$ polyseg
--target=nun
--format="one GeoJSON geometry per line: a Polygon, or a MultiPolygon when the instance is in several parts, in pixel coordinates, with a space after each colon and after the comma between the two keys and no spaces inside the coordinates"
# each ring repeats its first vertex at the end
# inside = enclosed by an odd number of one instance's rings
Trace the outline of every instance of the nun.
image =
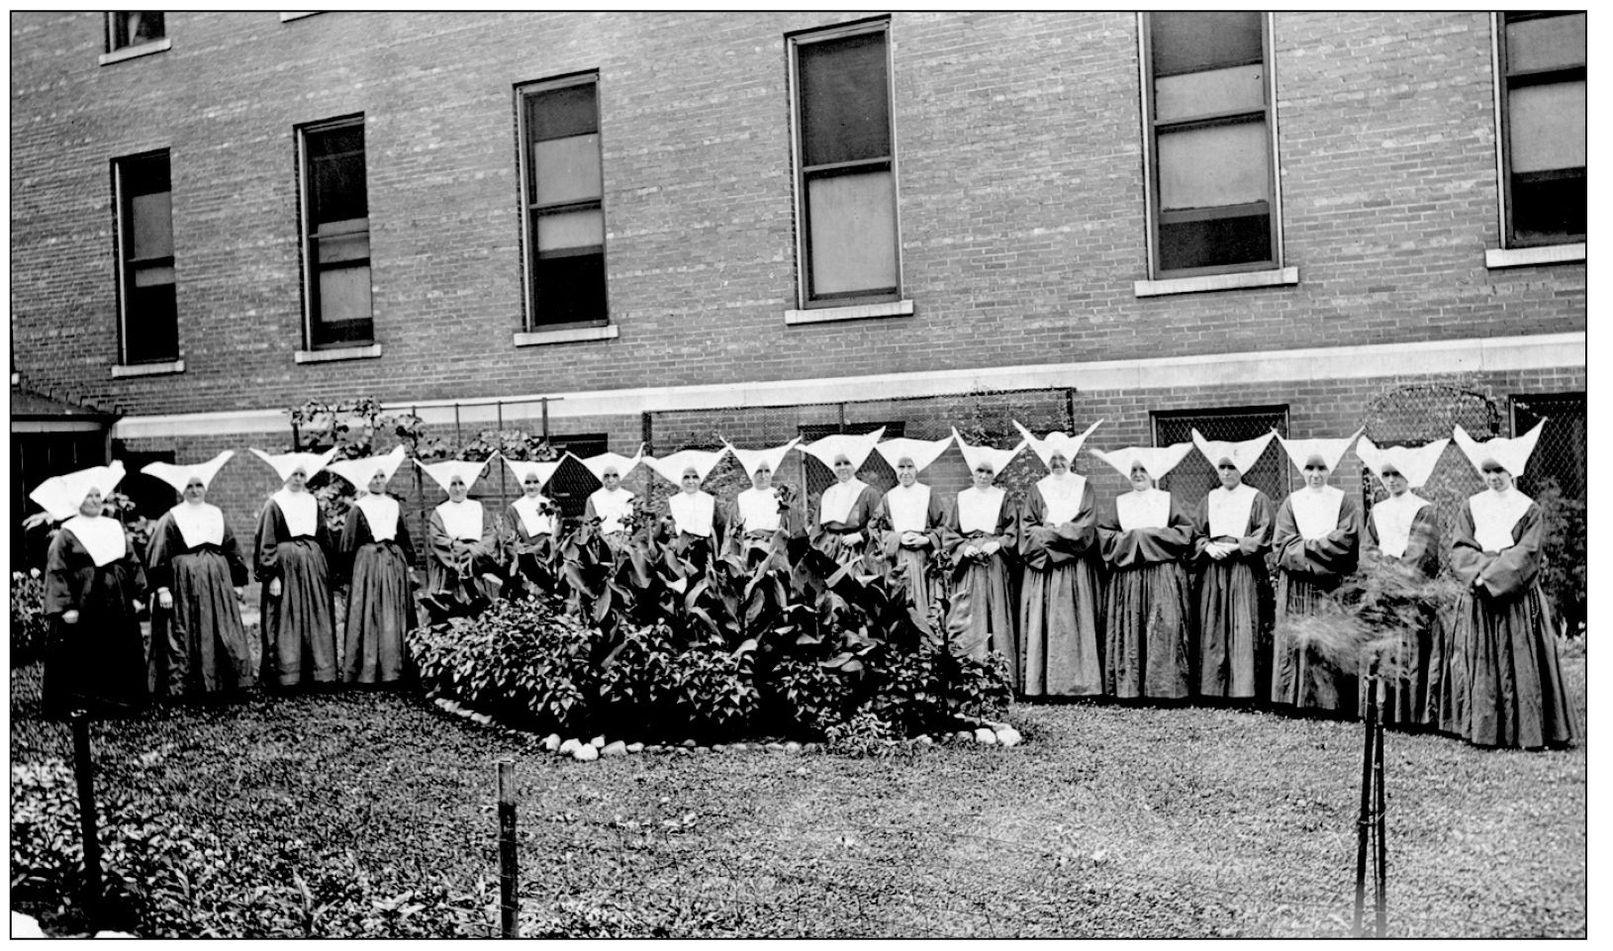
{"type": "Polygon", "coordinates": [[[80,709],[103,715],[128,711],[144,703],[147,691],[147,662],[138,618],[146,592],[146,576],[119,520],[103,515],[103,502],[125,475],[121,461],[46,479],[29,496],[46,510],[51,520],[62,522],[48,546],[42,605],[50,626],[44,659],[43,706],[47,716],[64,717],[80,709]]]}
{"type": "Polygon", "coordinates": [[[1103,670],[1101,653],[1101,590],[1097,568],[1099,558],[1095,493],[1086,478],[1070,470],[1081,446],[1102,421],[1074,437],[1055,431],[1040,439],[1016,421],[1015,425],[1050,473],[1029,488],[1022,508],[1019,554],[1024,564],[1021,598],[1020,630],[1024,645],[1022,684],[1026,696],[1097,696],[1103,692],[1103,670]]]}
{"type": "Polygon", "coordinates": [[[725,454],[726,450],[706,451],[690,449],[672,453],[664,458],[645,458],[652,469],[681,489],[667,498],[668,513],[656,525],[656,540],[680,559],[686,560],[699,572],[722,551],[726,534],[726,519],[714,496],[702,490],[701,484],[725,454]]]}
{"type": "Polygon", "coordinates": [[[1157,488],[1157,480],[1167,474],[1195,447],[1189,441],[1165,448],[1130,447],[1108,452],[1094,449],[1094,454],[1130,480],[1132,490],[1119,494],[1104,512],[1097,527],[1101,555],[1110,572],[1105,601],[1105,692],[1117,698],[1186,699],[1192,691],[1193,612],[1185,560],[1193,551],[1192,521],[1175,505],[1171,493],[1157,488]]]}
{"type": "Polygon", "coordinates": [[[767,557],[780,533],[786,538],[800,534],[801,527],[793,508],[786,503],[773,483],[773,477],[787,455],[800,441],[796,438],[780,446],[762,450],[742,450],[725,443],[727,450],[736,458],[751,480],[751,487],[739,492],[735,498],[730,520],[735,529],[730,532],[731,547],[742,548],[747,567],[754,568],[756,564],[767,557]]]}
{"type": "Polygon", "coordinates": [[[967,444],[954,428],[953,437],[970,469],[973,485],[960,491],[947,514],[943,536],[943,556],[952,588],[951,613],[946,624],[956,650],[966,656],[983,660],[990,650],[1004,656],[1015,694],[1021,693],[1022,685],[1015,591],[1010,562],[1018,547],[1020,529],[1018,507],[1009,502],[1006,491],[994,485],[995,478],[1027,444],[1022,440],[1015,448],[1006,450],[967,444]]]}
{"type": "Polygon", "coordinates": [[[1192,430],[1193,443],[1216,470],[1220,484],[1201,499],[1193,518],[1193,558],[1197,604],[1199,692],[1200,697],[1250,701],[1258,695],[1258,657],[1270,625],[1269,581],[1265,558],[1271,546],[1274,517],[1271,499],[1241,478],[1258,461],[1272,438],[1272,433],[1242,442],[1211,441],[1192,430]]]}
{"type": "Polygon", "coordinates": [[[914,609],[920,617],[928,618],[934,597],[929,572],[932,555],[940,550],[947,517],[946,508],[930,486],[917,481],[917,474],[935,461],[953,441],[951,435],[935,441],[898,438],[879,443],[874,447],[896,472],[897,484],[878,501],[870,523],[882,527],[877,540],[883,559],[904,581],[914,609]]]}
{"type": "Polygon", "coordinates": [[[870,538],[869,525],[881,495],[876,489],[856,478],[856,473],[883,435],[884,426],[863,435],[837,434],[827,436],[804,447],[805,452],[831,469],[836,481],[825,490],[819,500],[817,518],[813,520],[810,535],[811,546],[842,565],[859,561],[868,553],[870,538]]]}
{"type": "Polygon", "coordinates": [[[389,684],[402,678],[405,665],[405,638],[418,621],[413,593],[417,584],[412,567],[415,553],[399,501],[385,490],[406,455],[401,444],[386,455],[332,462],[327,467],[354,485],[358,494],[347,514],[339,545],[338,569],[348,584],[343,659],[343,680],[364,684],[389,684]]]}
{"type": "Polygon", "coordinates": [[[254,448],[252,452],[274,469],[283,481],[283,487],[271,495],[260,515],[254,543],[256,577],[263,583],[261,598],[263,682],[291,688],[307,681],[328,685],[338,681],[331,571],[328,558],[334,547],[321,505],[307,489],[307,481],[326,466],[336,451],[271,455],[254,448]]]}
{"type": "Polygon", "coordinates": [[[449,496],[435,508],[428,520],[427,596],[438,609],[451,616],[478,612],[497,598],[502,586],[502,577],[497,559],[498,545],[495,518],[478,500],[469,499],[468,494],[487,462],[453,460],[434,463],[421,463],[417,463],[449,496]]]}
{"type": "Polygon", "coordinates": [[[1362,524],[1358,505],[1340,489],[1327,484],[1331,472],[1360,433],[1341,439],[1320,438],[1292,440],[1277,436],[1291,462],[1304,473],[1305,485],[1290,494],[1278,509],[1273,542],[1277,565],[1271,702],[1280,706],[1352,716],[1356,713],[1358,661],[1333,659],[1297,637],[1285,621],[1318,615],[1333,590],[1357,568],[1362,524]]]}
{"type": "Polygon", "coordinates": [[[187,465],[152,462],[140,471],[170,484],[182,498],[160,518],[151,532],[147,555],[147,579],[155,593],[152,626],[150,687],[154,695],[215,696],[253,685],[257,675],[239,606],[243,587],[248,582],[248,568],[221,509],[205,501],[208,486],[234,453],[227,449],[205,463],[187,465]]]}
{"type": "Polygon", "coordinates": [[[1515,478],[1522,474],[1544,426],[1544,421],[1524,436],[1477,442],[1458,425],[1454,432],[1455,441],[1483,478],[1487,488],[1469,498],[1458,514],[1450,555],[1451,569],[1464,590],[1454,607],[1442,669],[1439,700],[1440,728],[1478,746],[1532,749],[1567,746],[1576,734],[1547,603],[1538,583],[1544,523],[1542,508],[1515,487],[1515,478]]]}
{"type": "Polygon", "coordinates": [[[620,552],[628,542],[627,523],[633,514],[635,494],[621,486],[621,479],[637,466],[642,457],[643,444],[631,459],[609,451],[581,461],[603,484],[586,499],[584,515],[585,522],[598,522],[598,537],[603,540],[611,552],[620,552]]]}
{"type": "Polygon", "coordinates": [[[503,459],[522,487],[523,495],[510,503],[507,519],[511,529],[507,548],[508,574],[511,581],[535,592],[555,593],[556,579],[553,564],[562,522],[555,505],[543,492],[544,487],[561,465],[560,461],[519,461],[503,459]]]}
{"type": "MultiPolygon", "coordinates": [[[[1450,439],[1445,437],[1420,447],[1378,447],[1364,434],[1356,444],[1356,453],[1390,495],[1373,504],[1364,525],[1363,554],[1366,559],[1377,558],[1404,566],[1421,580],[1430,580],[1439,574],[1440,537],[1435,505],[1409,490],[1426,484],[1450,439]]],[[[1388,726],[1414,726],[1425,722],[1431,637],[1437,619],[1431,610],[1415,633],[1415,640],[1401,644],[1388,660],[1381,719],[1388,726]]],[[[1370,682],[1367,659],[1363,662],[1358,708],[1365,709],[1370,682]]]]}

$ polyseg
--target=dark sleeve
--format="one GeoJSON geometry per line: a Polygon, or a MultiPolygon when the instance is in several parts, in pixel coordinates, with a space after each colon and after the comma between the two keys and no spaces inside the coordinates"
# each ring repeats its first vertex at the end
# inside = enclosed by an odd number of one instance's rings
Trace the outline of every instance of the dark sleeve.
{"type": "Polygon", "coordinates": [[[246,585],[249,579],[249,572],[240,549],[240,545],[226,519],[224,524],[221,545],[224,556],[228,564],[232,586],[239,587],[246,585]]]}
{"type": "Polygon", "coordinates": [[[1205,557],[1204,551],[1207,544],[1214,539],[1209,536],[1208,505],[1208,493],[1198,503],[1191,518],[1192,552],[1194,559],[1205,557]]]}
{"type": "Polygon", "coordinates": [[[1269,497],[1258,490],[1251,506],[1246,534],[1239,539],[1239,548],[1237,555],[1240,559],[1249,560],[1263,559],[1266,552],[1273,546],[1274,520],[1272,503],[1269,497]]]}
{"type": "Polygon", "coordinates": [[[83,596],[79,567],[88,556],[76,539],[66,530],[58,529],[50,543],[43,582],[43,611],[48,616],[58,616],[66,611],[79,609],[83,596]]]}
{"type": "Polygon", "coordinates": [[[412,572],[415,564],[416,553],[403,508],[400,502],[399,514],[395,531],[394,540],[402,552],[406,562],[412,572]]]}
{"type": "Polygon", "coordinates": [[[332,537],[331,531],[327,521],[327,508],[316,501],[316,527],[315,538],[316,542],[329,559],[336,554],[336,539],[332,537]]]}
{"type": "Polygon", "coordinates": [[[1273,541],[1279,567],[1300,570],[1305,570],[1304,540],[1299,531],[1290,496],[1283,500],[1277,511],[1273,541]]]}
{"type": "MultiPolygon", "coordinates": [[[[1369,512],[1363,518],[1361,547],[1363,557],[1381,554],[1375,515],[1369,512]]],[[[1420,518],[1422,514],[1419,510],[1418,517],[1420,518]]],[[[1408,554],[1411,552],[1408,544],[1408,554]]]]}
{"type": "Polygon", "coordinates": [[[1156,528],[1142,528],[1120,532],[1116,515],[1115,527],[1103,551],[1105,561],[1113,568],[1126,568],[1141,564],[1150,564],[1179,560],[1193,549],[1194,537],[1192,524],[1186,515],[1176,508],[1174,498],[1167,526],[1156,528]]]}
{"type": "Polygon", "coordinates": [[[1426,577],[1434,577],[1439,573],[1440,547],[1440,536],[1435,504],[1431,502],[1418,510],[1413,520],[1406,549],[1402,556],[1403,561],[1416,565],[1426,577]]]}
{"type": "Polygon", "coordinates": [[[1512,533],[1514,544],[1497,554],[1478,574],[1485,591],[1493,598],[1505,598],[1519,595],[1534,585],[1539,570],[1541,545],[1544,532],[1544,521],[1539,505],[1532,504],[1521,519],[1513,526],[1512,533]]]}
{"type": "Polygon", "coordinates": [[[280,570],[278,555],[278,546],[281,540],[281,529],[283,525],[277,506],[271,499],[265,506],[260,515],[254,541],[255,574],[259,581],[267,582],[278,577],[280,570]]]}
{"type": "Polygon", "coordinates": [[[1079,509],[1073,518],[1053,527],[1054,535],[1050,543],[1052,548],[1071,557],[1079,556],[1096,549],[1097,543],[1097,527],[1096,494],[1089,481],[1084,485],[1082,499],[1079,509]]]}
{"type": "Polygon", "coordinates": [[[941,498],[939,493],[932,485],[929,500],[925,533],[929,542],[929,548],[933,556],[941,552],[950,508],[941,498]]]}
{"type": "Polygon", "coordinates": [[[1494,553],[1485,552],[1477,541],[1475,533],[1475,524],[1472,514],[1470,501],[1461,506],[1456,522],[1450,558],[1452,572],[1463,586],[1471,587],[1484,569],[1498,556],[1494,553]]]}
{"type": "Polygon", "coordinates": [[[167,512],[158,520],[150,535],[147,553],[147,579],[154,589],[172,588],[172,559],[184,551],[183,541],[171,512],[167,512]]]}
{"type": "Polygon", "coordinates": [[[143,563],[126,528],[123,530],[125,546],[125,553],[121,560],[127,572],[129,587],[134,598],[144,598],[149,590],[143,563]]]}
{"type": "Polygon", "coordinates": [[[1304,541],[1305,556],[1311,573],[1341,576],[1354,571],[1358,563],[1360,528],[1360,510],[1354,500],[1346,496],[1341,501],[1336,528],[1321,538],[1304,541]]]}
{"type": "Polygon", "coordinates": [[[847,524],[856,529],[862,530],[865,535],[873,519],[876,508],[880,507],[883,502],[883,495],[877,493],[873,486],[869,485],[864,488],[852,508],[850,517],[853,521],[847,524]]]}
{"type": "Polygon", "coordinates": [[[335,555],[332,559],[332,566],[336,584],[343,585],[350,583],[354,556],[359,548],[371,541],[373,537],[368,525],[367,518],[357,504],[349,508],[335,555]]]}

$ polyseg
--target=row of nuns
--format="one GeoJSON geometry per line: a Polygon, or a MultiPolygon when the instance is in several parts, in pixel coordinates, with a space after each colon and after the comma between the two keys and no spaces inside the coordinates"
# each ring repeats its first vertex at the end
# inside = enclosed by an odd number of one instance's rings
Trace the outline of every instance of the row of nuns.
{"type": "MultiPolygon", "coordinates": [[[[969,445],[958,434],[932,441],[843,434],[761,450],[682,451],[659,459],[606,453],[580,461],[602,482],[584,507],[607,549],[625,546],[630,529],[650,531],[695,562],[725,549],[759,559],[779,532],[808,536],[813,547],[839,562],[884,562],[902,572],[921,611],[931,599],[929,562],[939,558],[955,605],[948,626],[974,657],[995,649],[1007,658],[1021,695],[1255,699],[1285,707],[1350,713],[1357,701],[1357,671],[1336,670],[1273,623],[1311,611],[1355,568],[1361,544],[1435,574],[1441,547],[1431,505],[1409,491],[1427,480],[1447,442],[1379,450],[1368,438],[1280,440],[1307,483],[1278,505],[1242,479],[1275,434],[1248,441],[1136,447],[1093,453],[1133,485],[1100,511],[1092,485],[1070,465],[1091,433],[1036,435],[1015,423],[1025,438],[1012,450],[969,445]],[[804,524],[772,485],[771,474],[798,448],[830,468],[836,477],[804,524]],[[1364,526],[1356,503],[1326,480],[1350,445],[1390,492],[1364,526]],[[1155,484],[1197,446],[1221,478],[1191,514],[1155,484]],[[621,479],[642,461],[679,487],[662,518],[635,523],[635,495],[621,479]],[[974,483],[948,504],[917,478],[954,441],[969,465],[974,483]],[[1015,506],[993,481],[1011,459],[1028,446],[1049,470],[1015,506]],[[700,487],[722,456],[731,453],[752,479],[752,487],[721,503],[700,487]],[[874,450],[895,468],[898,483],[884,495],[855,476],[874,450]],[[1257,667],[1266,667],[1269,694],[1257,698],[1257,667]]],[[[220,510],[205,502],[206,487],[231,453],[191,467],[154,463],[143,470],[174,485],[184,498],[157,523],[145,566],[135,561],[118,522],[100,515],[101,499],[123,475],[120,463],[47,480],[32,497],[65,523],[50,547],[45,606],[55,625],[46,674],[47,700],[92,697],[127,704],[149,686],[175,693],[210,693],[260,679],[279,684],[392,681],[403,672],[403,636],[416,622],[412,546],[399,504],[385,488],[405,457],[401,446],[388,455],[332,462],[332,453],[257,454],[284,482],[261,513],[251,555],[262,590],[262,639],[245,637],[236,601],[247,570],[220,510]],[[306,480],[327,466],[359,490],[339,540],[332,538],[306,480]],[[157,600],[150,667],[142,663],[136,613],[149,584],[157,600]],[[336,651],[333,589],[347,585],[344,650],[336,651]]],[[[1535,748],[1569,742],[1573,728],[1538,575],[1542,526],[1540,508],[1513,486],[1541,432],[1475,443],[1459,426],[1453,436],[1489,486],[1462,506],[1449,566],[1466,590],[1453,615],[1430,623],[1428,650],[1391,698],[1391,719],[1430,726],[1482,745],[1535,748]]],[[[539,577],[562,526],[542,488],[560,463],[506,461],[524,488],[502,522],[467,495],[487,462],[419,464],[449,497],[430,514],[425,603],[470,608],[539,577]]]]}

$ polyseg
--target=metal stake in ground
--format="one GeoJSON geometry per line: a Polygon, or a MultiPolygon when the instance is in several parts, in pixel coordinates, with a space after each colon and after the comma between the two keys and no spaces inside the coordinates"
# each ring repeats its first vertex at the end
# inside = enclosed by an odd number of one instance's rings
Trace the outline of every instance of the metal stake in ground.
{"type": "MultiPolygon", "coordinates": [[[[1365,900],[1365,889],[1369,841],[1374,825],[1373,808],[1373,787],[1374,769],[1377,749],[1375,732],[1378,714],[1375,689],[1369,686],[1365,714],[1365,746],[1363,755],[1358,822],[1358,844],[1356,865],[1353,934],[1358,937],[1362,935],[1365,900]]],[[[1369,676],[1376,679],[1375,669],[1369,676]]]]}
{"type": "Polygon", "coordinates": [[[97,829],[98,824],[93,785],[93,761],[90,744],[88,713],[80,708],[70,713],[74,745],[74,764],[77,783],[85,873],[83,905],[90,929],[94,931],[99,922],[102,891],[101,853],[97,829]]]}
{"type": "Polygon", "coordinates": [[[518,872],[514,764],[513,759],[505,757],[497,762],[498,809],[500,830],[499,842],[501,910],[500,933],[501,938],[517,938],[518,905],[518,872]]]}

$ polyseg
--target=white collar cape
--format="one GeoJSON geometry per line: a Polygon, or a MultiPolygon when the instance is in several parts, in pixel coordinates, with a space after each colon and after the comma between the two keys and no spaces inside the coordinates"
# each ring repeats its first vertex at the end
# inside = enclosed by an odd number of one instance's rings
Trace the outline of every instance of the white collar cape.
{"type": "Polygon", "coordinates": [[[702,490],[691,494],[679,491],[668,498],[669,509],[679,532],[704,537],[712,537],[715,508],[715,498],[702,490]]]}
{"type": "Polygon", "coordinates": [[[845,482],[836,482],[824,491],[820,499],[820,525],[832,522],[846,522],[852,508],[867,485],[854,476],[845,482]]]}
{"type": "Polygon", "coordinates": [[[1475,525],[1475,538],[1485,552],[1500,552],[1515,545],[1511,531],[1527,512],[1534,500],[1514,488],[1502,493],[1486,490],[1470,497],[1469,504],[1475,525]]]}
{"type": "Polygon", "coordinates": [[[296,537],[317,535],[318,502],[309,491],[293,492],[283,487],[271,495],[271,499],[279,509],[291,536],[296,537]]]}
{"type": "Polygon", "coordinates": [[[1213,539],[1226,537],[1242,538],[1247,530],[1253,503],[1258,494],[1258,490],[1244,482],[1231,489],[1218,486],[1206,495],[1209,537],[1213,539]]]}
{"type": "Polygon", "coordinates": [[[1171,510],[1171,496],[1169,492],[1154,487],[1141,492],[1135,491],[1124,492],[1118,495],[1115,500],[1117,519],[1122,531],[1165,528],[1169,526],[1171,510]]]}
{"type": "Polygon", "coordinates": [[[1007,493],[1001,488],[993,485],[981,490],[972,486],[959,492],[956,498],[956,504],[960,532],[965,535],[980,533],[995,535],[997,531],[1002,505],[1007,493]]]}
{"type": "Polygon", "coordinates": [[[398,501],[388,495],[365,494],[356,499],[354,503],[363,513],[371,535],[376,542],[395,540],[400,508],[398,501]]]}
{"type": "Polygon", "coordinates": [[[187,548],[193,549],[205,544],[222,545],[225,524],[223,514],[217,506],[204,502],[194,504],[183,501],[169,510],[187,548]]]}
{"type": "Polygon", "coordinates": [[[602,487],[594,491],[589,497],[593,504],[595,515],[601,520],[599,532],[607,534],[624,530],[620,519],[630,512],[634,494],[629,490],[619,487],[615,490],[609,490],[602,487]]]}
{"type": "Polygon", "coordinates": [[[550,500],[540,494],[536,497],[523,495],[511,504],[512,509],[517,513],[528,536],[534,537],[550,534],[553,529],[553,516],[542,512],[540,507],[550,504],[550,500]]]}
{"type": "Polygon", "coordinates": [[[1325,485],[1316,490],[1305,487],[1291,493],[1289,499],[1299,533],[1306,541],[1324,537],[1338,528],[1338,521],[1344,495],[1344,491],[1332,486],[1325,485]]]}
{"type": "Polygon", "coordinates": [[[928,527],[928,513],[931,494],[931,487],[918,482],[909,487],[898,484],[885,494],[885,500],[893,532],[924,532],[928,527]]]}
{"type": "Polygon", "coordinates": [[[774,486],[764,489],[748,488],[737,495],[737,504],[742,524],[745,531],[776,531],[780,524],[779,502],[774,486]]]}
{"type": "Polygon", "coordinates": [[[468,499],[462,502],[445,501],[437,506],[435,510],[441,519],[445,530],[450,537],[458,540],[479,541],[483,534],[483,512],[481,503],[477,500],[468,499]]]}
{"type": "Polygon", "coordinates": [[[62,528],[70,531],[86,550],[97,567],[101,567],[124,556],[127,550],[126,540],[122,524],[117,519],[106,516],[87,516],[79,515],[64,521],[62,528]]]}
{"type": "Polygon", "coordinates": [[[1072,520],[1079,512],[1086,483],[1085,477],[1072,472],[1061,478],[1050,474],[1035,483],[1045,503],[1044,525],[1056,525],[1072,520]]]}
{"type": "Polygon", "coordinates": [[[1379,550],[1386,556],[1397,559],[1402,557],[1409,543],[1410,531],[1417,513],[1431,503],[1408,491],[1399,497],[1392,496],[1373,504],[1371,514],[1378,539],[1379,550]]]}

